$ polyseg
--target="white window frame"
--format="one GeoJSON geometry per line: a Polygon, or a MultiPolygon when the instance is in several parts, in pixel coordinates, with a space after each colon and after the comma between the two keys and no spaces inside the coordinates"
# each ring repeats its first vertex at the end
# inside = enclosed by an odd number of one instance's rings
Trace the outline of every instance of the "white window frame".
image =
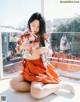
{"type": "MultiPolygon", "coordinates": [[[[0,33],[0,79],[3,78],[3,66],[2,53],[2,43],[1,32],[0,33]]],[[[1,31],[1,30],[0,29],[0,31],[1,31]]]]}
{"type": "Polygon", "coordinates": [[[41,13],[44,17],[44,0],[41,0],[41,13]]]}

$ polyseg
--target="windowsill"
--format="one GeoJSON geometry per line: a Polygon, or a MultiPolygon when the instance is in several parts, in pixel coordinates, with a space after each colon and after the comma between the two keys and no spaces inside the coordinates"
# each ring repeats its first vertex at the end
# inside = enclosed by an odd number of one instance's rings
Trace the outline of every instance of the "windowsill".
{"type": "Polygon", "coordinates": [[[54,101],[58,102],[62,101],[61,102],[65,101],[66,102],[74,102],[75,99],[75,102],[78,101],[80,101],[80,97],[79,99],[80,93],[79,91],[80,87],[80,80],[75,80],[67,78],[61,77],[61,78],[64,82],[68,82],[68,83],[72,84],[75,89],[76,93],[75,96],[71,96],[73,95],[70,93],[65,93],[67,94],[63,93],[65,92],[61,93],[59,91],[58,95],[52,94],[47,97],[43,99],[39,100],[32,98],[29,92],[27,93],[26,91],[25,93],[17,92],[11,89],[9,85],[9,83],[10,79],[0,80],[0,96],[6,96],[8,102],[27,102],[25,101],[30,102],[37,102],[35,101],[39,102],[37,101],[42,102],[56,102],[54,101]]]}

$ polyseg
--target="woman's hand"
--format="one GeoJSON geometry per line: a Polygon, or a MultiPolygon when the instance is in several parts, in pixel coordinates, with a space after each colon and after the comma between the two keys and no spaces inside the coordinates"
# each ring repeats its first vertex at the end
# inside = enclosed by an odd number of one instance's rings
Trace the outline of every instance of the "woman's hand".
{"type": "Polygon", "coordinates": [[[25,50],[23,49],[27,50],[30,50],[32,46],[32,44],[28,44],[24,43],[20,46],[20,50],[25,50]]]}
{"type": "Polygon", "coordinates": [[[43,74],[39,74],[39,75],[35,77],[39,78],[38,82],[39,81],[42,81],[40,80],[47,78],[47,76],[43,74]]]}
{"type": "Polygon", "coordinates": [[[50,55],[49,54],[49,49],[45,47],[41,47],[40,50],[40,54],[50,55]]]}

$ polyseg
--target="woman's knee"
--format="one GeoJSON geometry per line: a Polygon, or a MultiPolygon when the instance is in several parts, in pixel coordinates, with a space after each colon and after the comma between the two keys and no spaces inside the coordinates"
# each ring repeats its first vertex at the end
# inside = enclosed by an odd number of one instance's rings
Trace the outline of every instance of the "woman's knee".
{"type": "Polygon", "coordinates": [[[14,79],[11,79],[9,82],[10,87],[14,89],[15,89],[15,84],[16,84],[14,79]]]}
{"type": "Polygon", "coordinates": [[[31,84],[31,88],[30,92],[32,97],[39,99],[43,98],[43,89],[42,88],[43,84],[42,83],[34,82],[31,84]]]}
{"type": "Polygon", "coordinates": [[[18,77],[14,77],[14,78],[10,80],[9,85],[10,83],[11,88],[16,89],[18,88],[18,85],[19,81],[23,80],[21,76],[16,76],[18,77]]]}

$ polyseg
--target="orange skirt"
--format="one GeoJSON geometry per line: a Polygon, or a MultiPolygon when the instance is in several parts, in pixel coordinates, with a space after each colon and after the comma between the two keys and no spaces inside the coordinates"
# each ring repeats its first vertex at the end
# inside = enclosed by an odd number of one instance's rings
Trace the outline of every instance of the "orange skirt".
{"type": "Polygon", "coordinates": [[[53,66],[48,63],[48,65],[49,66],[45,67],[41,58],[33,60],[25,60],[23,63],[24,68],[23,69],[21,73],[23,75],[24,79],[31,82],[36,81],[41,82],[45,84],[49,84],[49,83],[53,84],[57,84],[60,83],[61,79],[60,81],[59,76],[58,74],[53,67],[53,66]]]}

